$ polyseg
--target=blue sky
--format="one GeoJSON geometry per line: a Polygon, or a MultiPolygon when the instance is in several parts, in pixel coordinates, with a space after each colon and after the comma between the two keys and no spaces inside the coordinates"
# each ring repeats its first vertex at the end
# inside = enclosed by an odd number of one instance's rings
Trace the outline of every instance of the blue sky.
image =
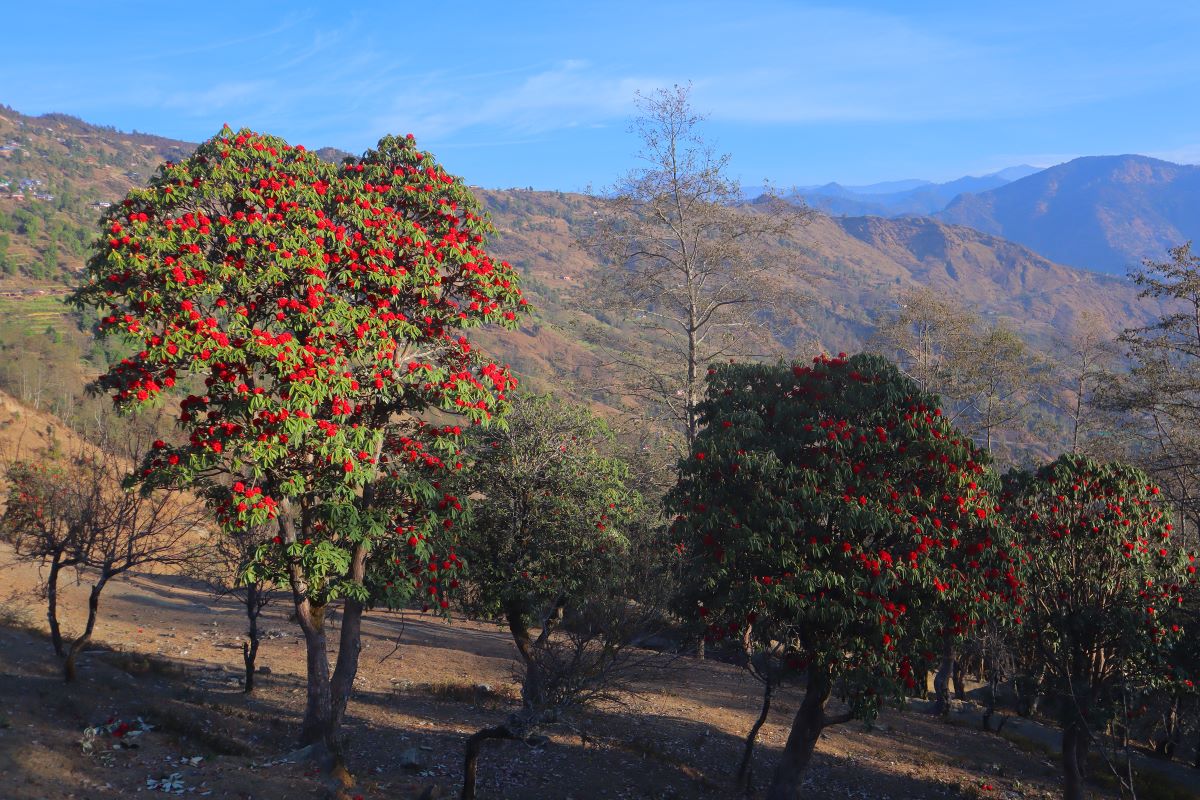
{"type": "Polygon", "coordinates": [[[225,122],[281,135],[296,143],[361,151],[385,133],[409,133],[474,185],[572,190],[605,186],[634,164],[637,142],[628,130],[636,92],[692,81],[694,106],[710,114],[705,134],[732,157],[732,173],[750,186],[767,179],[782,187],[832,181],[853,184],[913,177],[947,179],[1026,162],[1041,166],[1083,155],[1137,152],[1195,164],[1200,156],[1200,2],[903,2],[809,3],[647,2],[459,3],[45,2],[6,6],[0,57],[0,101],[26,113],[67,112],[90,121],[192,140],[209,137],[225,122]]]}

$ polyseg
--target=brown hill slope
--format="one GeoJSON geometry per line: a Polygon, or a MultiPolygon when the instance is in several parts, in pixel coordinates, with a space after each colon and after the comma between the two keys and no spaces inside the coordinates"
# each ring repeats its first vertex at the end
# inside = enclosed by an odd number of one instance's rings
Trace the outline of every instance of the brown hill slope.
{"type": "MultiPolygon", "coordinates": [[[[1146,322],[1159,308],[1137,300],[1135,290],[1125,280],[1064,267],[1010,241],[929,218],[817,218],[771,245],[771,256],[784,263],[813,298],[800,323],[776,349],[803,354],[816,349],[853,350],[867,338],[881,310],[892,306],[900,290],[917,285],[934,286],[988,317],[1007,320],[1034,342],[1044,346],[1062,335],[1084,311],[1099,312],[1114,330],[1146,322]]],[[[21,180],[38,180],[37,193],[54,196],[55,200],[15,199],[0,191],[0,285],[6,318],[31,301],[17,294],[24,289],[47,286],[50,280],[73,284],[100,212],[93,204],[117,202],[131,185],[143,183],[161,161],[185,156],[192,144],[94,126],[64,115],[30,117],[0,107],[0,141],[14,144],[0,156],[0,179],[18,187],[21,180]]],[[[596,286],[604,266],[574,243],[602,210],[601,200],[583,195],[548,192],[478,190],[502,233],[494,249],[520,267],[539,316],[514,336],[483,335],[484,345],[506,357],[535,387],[563,386],[572,382],[603,383],[599,360],[581,333],[589,325],[607,330],[637,348],[637,338],[599,308],[596,286]]],[[[35,300],[43,306],[56,302],[44,296],[35,300]]],[[[39,307],[39,315],[54,317],[49,309],[39,307]]],[[[63,316],[53,324],[73,324],[63,316]]]]}
{"type": "MultiPolygon", "coordinates": [[[[990,318],[1006,320],[1038,345],[1047,345],[1088,311],[1101,314],[1115,330],[1143,323],[1160,312],[1158,305],[1137,299],[1137,291],[1128,280],[1057,265],[1023,246],[970,229],[926,218],[834,218],[818,215],[808,225],[800,226],[771,246],[771,255],[789,266],[797,284],[814,296],[800,326],[784,344],[801,351],[816,347],[834,351],[855,349],[868,337],[881,310],[892,307],[900,290],[917,285],[933,286],[990,318]]],[[[601,265],[574,242],[601,210],[601,200],[587,196],[561,193],[480,190],[502,235],[495,249],[521,267],[544,324],[538,336],[559,336],[562,341],[546,346],[560,357],[535,359],[536,344],[516,338],[504,345],[518,364],[556,368],[561,376],[587,360],[575,333],[583,323],[618,324],[597,310],[597,277],[611,265],[601,265]]]]}
{"type": "Polygon", "coordinates": [[[14,460],[47,461],[61,456],[80,455],[97,455],[100,451],[77,434],[60,419],[51,414],[35,410],[0,390],[0,492],[5,485],[3,477],[4,468],[14,460]]]}

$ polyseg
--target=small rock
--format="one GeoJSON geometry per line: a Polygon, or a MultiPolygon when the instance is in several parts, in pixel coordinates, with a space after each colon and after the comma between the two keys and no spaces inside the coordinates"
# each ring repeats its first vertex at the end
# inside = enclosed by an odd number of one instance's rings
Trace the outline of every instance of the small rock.
{"type": "Polygon", "coordinates": [[[411,747],[402,751],[399,755],[399,764],[402,768],[410,770],[419,770],[424,768],[428,762],[428,757],[419,747],[411,747]]]}
{"type": "Polygon", "coordinates": [[[271,675],[272,671],[270,667],[264,665],[258,667],[256,671],[260,674],[265,675],[271,675]]]}

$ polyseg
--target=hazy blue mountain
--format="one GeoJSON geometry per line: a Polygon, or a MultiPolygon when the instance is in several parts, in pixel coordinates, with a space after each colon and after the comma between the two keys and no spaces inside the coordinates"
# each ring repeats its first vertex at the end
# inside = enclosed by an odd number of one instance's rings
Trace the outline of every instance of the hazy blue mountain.
{"type": "Polygon", "coordinates": [[[1035,167],[1022,165],[1012,167],[984,176],[968,176],[944,183],[938,183],[917,179],[900,180],[860,186],[846,186],[836,183],[798,188],[793,197],[834,216],[879,216],[896,217],[908,215],[928,215],[944,209],[954,198],[963,193],[979,193],[998,187],[1038,171],[1035,167]]]}
{"type": "Polygon", "coordinates": [[[1026,246],[1056,262],[1119,275],[1147,259],[1165,260],[1169,248],[1200,237],[1200,166],[1182,165],[1138,155],[1081,157],[977,194],[962,194],[934,216],[944,221],[967,226],[1026,246]]]}

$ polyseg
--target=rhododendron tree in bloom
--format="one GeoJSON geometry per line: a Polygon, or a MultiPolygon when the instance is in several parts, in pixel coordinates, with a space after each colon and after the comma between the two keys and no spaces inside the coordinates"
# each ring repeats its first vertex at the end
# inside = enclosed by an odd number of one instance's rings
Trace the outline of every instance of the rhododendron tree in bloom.
{"type": "Polygon", "coordinates": [[[491,423],[508,411],[507,393],[516,383],[505,366],[492,363],[475,351],[460,330],[486,324],[514,327],[524,305],[514,269],[483,250],[492,228],[467,187],[407,138],[384,137],[375,149],[336,167],[279,138],[226,128],[182,162],[164,164],[146,188],[134,189],[107,213],[76,304],[98,310],[100,336],[123,336],[136,350],[98,379],[121,409],[136,411],[170,393],[177,395],[182,444],[159,442],[140,472],[147,485],[189,485],[203,491],[225,530],[271,525],[276,533],[259,548],[256,569],[286,573],[307,647],[308,703],[301,739],[337,750],[336,732],[358,668],[360,615],[370,606],[400,607],[417,595],[426,606],[445,606],[449,578],[460,564],[448,540],[462,503],[440,487],[443,477],[462,466],[456,455],[463,426],[491,423]],[[345,598],[336,669],[331,674],[322,620],[327,604],[345,598]]]}
{"type": "Polygon", "coordinates": [[[1195,564],[1174,540],[1172,526],[1158,487],[1141,470],[1121,463],[1104,463],[1069,453],[1031,474],[1015,472],[1005,476],[1005,506],[1014,531],[1029,561],[1025,627],[1035,655],[1045,669],[1050,690],[1062,715],[1064,799],[1083,798],[1082,782],[1090,737],[1120,712],[1132,692],[1148,688],[1162,688],[1184,678],[1170,661],[1174,643],[1185,632],[1171,620],[1183,600],[1183,589],[1195,579],[1195,564]]]}
{"type": "Polygon", "coordinates": [[[714,369],[701,411],[704,428],[669,500],[689,566],[691,617],[703,623],[711,639],[736,637],[764,649],[778,642],[788,667],[804,674],[807,686],[768,796],[777,800],[797,797],[802,776],[823,727],[857,718],[870,720],[887,700],[901,701],[912,684],[916,659],[931,660],[944,636],[965,633],[984,615],[1009,614],[1019,604],[1020,573],[996,510],[995,478],[986,458],[939,413],[938,402],[879,355],[819,357],[810,365],[729,365],[714,369]],[[848,703],[845,713],[826,714],[826,704],[834,694],[848,703]]]}

